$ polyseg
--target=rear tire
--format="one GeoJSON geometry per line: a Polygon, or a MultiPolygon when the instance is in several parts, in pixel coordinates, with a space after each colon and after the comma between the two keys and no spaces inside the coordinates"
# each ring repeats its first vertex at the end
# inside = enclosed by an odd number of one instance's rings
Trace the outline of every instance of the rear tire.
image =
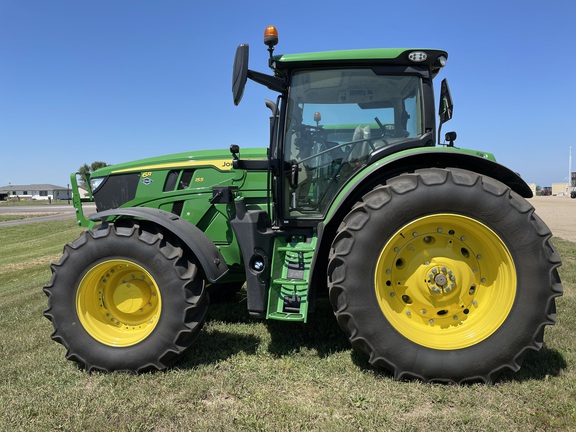
{"type": "Polygon", "coordinates": [[[334,239],[328,265],[328,281],[331,301],[339,324],[348,336],[354,348],[368,355],[373,366],[390,370],[396,379],[415,378],[428,382],[493,382],[503,370],[518,370],[525,353],[542,347],[544,327],[555,323],[555,298],[563,293],[557,270],[561,262],[550,240],[551,234],[529,203],[498,181],[465,170],[427,169],[396,177],[365,195],[346,216],[334,239]]]}
{"type": "Polygon", "coordinates": [[[83,234],[71,244],[65,246],[61,260],[51,266],[53,274],[50,284],[44,287],[48,300],[48,308],[44,314],[55,327],[51,338],[67,347],[67,358],[81,364],[88,370],[143,372],[151,370],[163,370],[181,357],[197,336],[205,320],[208,305],[204,281],[195,258],[187,255],[174,237],[156,226],[140,221],[119,220],[114,224],[105,224],[83,234]]]}

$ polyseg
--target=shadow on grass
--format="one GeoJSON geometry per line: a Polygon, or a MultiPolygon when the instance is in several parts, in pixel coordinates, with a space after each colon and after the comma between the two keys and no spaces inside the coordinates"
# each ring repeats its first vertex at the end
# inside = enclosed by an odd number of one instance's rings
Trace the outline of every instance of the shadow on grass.
{"type": "Polygon", "coordinates": [[[297,351],[302,348],[315,349],[320,357],[323,358],[339,351],[351,350],[351,346],[345,335],[340,329],[335,318],[330,304],[327,299],[318,299],[316,309],[312,314],[309,314],[307,323],[294,323],[270,320],[265,323],[271,335],[271,342],[269,346],[269,352],[276,356],[282,356],[297,351]]]}
{"type": "MultiPolygon", "coordinates": [[[[551,377],[559,376],[562,370],[567,368],[567,364],[561,353],[556,350],[543,347],[539,352],[531,351],[527,353],[519,371],[515,372],[509,370],[504,372],[495,379],[497,383],[523,382],[533,380],[545,380],[551,377]]],[[[373,373],[384,377],[393,378],[392,373],[386,370],[377,369],[369,364],[367,355],[354,350],[351,354],[352,361],[356,366],[365,371],[369,371],[373,373]]],[[[475,384],[471,381],[470,385],[475,384]]]]}
{"type": "Polygon", "coordinates": [[[191,369],[201,365],[208,365],[220,362],[242,352],[251,355],[256,353],[257,348],[261,341],[258,337],[250,335],[242,335],[231,332],[225,332],[214,330],[207,332],[203,330],[198,337],[191,348],[187,351],[183,358],[175,365],[180,369],[191,369]]]}
{"type": "MultiPolygon", "coordinates": [[[[175,366],[180,369],[191,369],[198,366],[214,364],[227,359],[239,353],[254,354],[262,341],[258,336],[235,333],[233,329],[225,331],[210,329],[205,325],[199,335],[190,348],[175,366]]],[[[237,293],[222,300],[216,301],[209,306],[206,324],[213,322],[220,322],[232,324],[256,322],[248,314],[246,304],[245,294],[237,293]]]]}
{"type": "Polygon", "coordinates": [[[259,322],[259,320],[250,317],[247,308],[246,294],[243,291],[225,301],[217,301],[210,304],[208,311],[207,322],[214,321],[233,324],[242,323],[250,323],[259,322]]]}
{"type": "MultiPolygon", "coordinates": [[[[351,361],[361,369],[379,375],[392,378],[392,374],[385,370],[376,369],[369,364],[367,356],[352,349],[348,340],[337,324],[330,304],[327,299],[318,299],[315,311],[309,315],[307,324],[272,320],[263,321],[270,334],[271,340],[268,349],[271,354],[278,357],[291,354],[303,348],[316,350],[319,357],[323,358],[340,351],[351,351],[351,361]]],[[[190,368],[203,364],[215,363],[241,352],[254,355],[261,341],[258,337],[218,331],[202,331],[197,341],[177,366],[190,368]]],[[[525,357],[521,368],[518,372],[506,371],[499,376],[496,382],[520,382],[532,380],[544,380],[550,377],[558,376],[568,365],[559,351],[544,346],[539,352],[529,351],[525,357]]],[[[248,316],[245,295],[239,292],[231,302],[214,304],[210,305],[207,322],[216,321],[227,323],[256,323],[263,322],[248,316]]]]}
{"type": "Polygon", "coordinates": [[[271,339],[268,350],[272,355],[279,356],[289,354],[303,348],[316,349],[320,358],[339,351],[352,349],[349,342],[338,326],[328,299],[318,299],[315,311],[309,314],[307,323],[267,320],[263,321],[250,317],[247,311],[245,295],[240,292],[230,303],[218,303],[210,305],[207,322],[215,321],[234,324],[241,323],[263,323],[269,332],[271,339]]]}
{"type": "Polygon", "coordinates": [[[527,354],[522,365],[521,369],[517,372],[508,371],[503,373],[497,381],[504,383],[507,382],[521,382],[531,380],[544,380],[550,377],[555,377],[559,375],[563,369],[567,369],[567,364],[561,353],[556,350],[544,347],[538,352],[531,351],[527,354]]]}

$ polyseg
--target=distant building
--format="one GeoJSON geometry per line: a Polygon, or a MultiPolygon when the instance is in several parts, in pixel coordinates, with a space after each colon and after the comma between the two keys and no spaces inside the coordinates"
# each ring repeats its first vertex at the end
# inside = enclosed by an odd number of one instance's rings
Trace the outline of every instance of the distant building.
{"type": "Polygon", "coordinates": [[[9,199],[32,200],[67,200],[72,198],[72,191],[70,188],[48,184],[11,185],[0,186],[0,200],[4,201],[9,199]]]}
{"type": "Polygon", "coordinates": [[[563,182],[559,183],[553,183],[552,186],[552,195],[557,196],[567,196],[569,195],[568,190],[568,183],[566,182],[563,182]]]}

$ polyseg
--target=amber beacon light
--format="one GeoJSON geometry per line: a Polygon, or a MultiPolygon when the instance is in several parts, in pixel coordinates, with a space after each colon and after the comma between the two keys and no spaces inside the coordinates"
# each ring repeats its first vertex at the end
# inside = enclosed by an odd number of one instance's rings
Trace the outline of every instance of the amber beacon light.
{"type": "Polygon", "coordinates": [[[264,42],[270,49],[278,43],[278,33],[277,29],[273,26],[269,26],[265,29],[264,34],[264,42]]]}

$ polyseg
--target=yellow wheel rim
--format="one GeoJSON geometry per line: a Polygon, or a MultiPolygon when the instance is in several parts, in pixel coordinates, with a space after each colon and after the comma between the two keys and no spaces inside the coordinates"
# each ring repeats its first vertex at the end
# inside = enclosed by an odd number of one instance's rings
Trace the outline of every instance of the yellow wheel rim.
{"type": "Polygon", "coordinates": [[[79,284],[76,299],[77,314],[85,330],[95,339],[105,345],[123,347],[134,345],[148,337],[156,326],[160,317],[161,307],[161,296],[155,280],[143,267],[130,261],[118,259],[105,261],[90,269],[79,284]]]}
{"type": "Polygon", "coordinates": [[[500,327],[508,316],[515,299],[517,282],[515,266],[509,250],[496,233],[482,223],[462,215],[448,214],[436,214],[415,220],[396,232],[383,248],[378,259],[375,275],[375,287],[380,308],[387,319],[400,334],[417,344],[439,350],[454,350],[472,346],[486,339],[500,327]]]}

